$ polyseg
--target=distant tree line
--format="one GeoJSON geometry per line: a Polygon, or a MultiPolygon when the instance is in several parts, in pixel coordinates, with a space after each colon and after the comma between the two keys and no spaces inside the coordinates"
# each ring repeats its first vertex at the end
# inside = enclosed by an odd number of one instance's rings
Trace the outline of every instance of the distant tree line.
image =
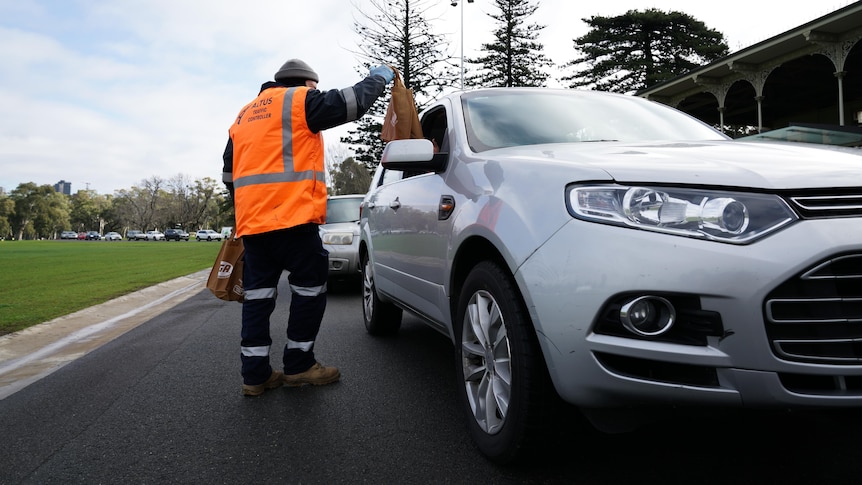
{"type": "Polygon", "coordinates": [[[32,182],[22,183],[8,194],[0,196],[0,234],[5,239],[57,239],[62,231],[98,231],[103,234],[112,231],[125,235],[129,229],[149,230],[179,227],[189,230],[233,225],[233,212],[223,185],[210,178],[192,180],[182,174],[169,179],[153,176],[128,189],[116,190],[113,195],[98,194],[90,190],[82,190],[70,196],[59,193],[50,185],[38,185],[32,182]]]}
{"type": "MultiPolygon", "coordinates": [[[[57,192],[52,185],[38,185],[32,182],[22,183],[8,194],[0,195],[0,239],[59,239],[61,231],[87,232],[96,230],[102,234],[113,231],[125,236],[128,230],[164,230],[170,228],[182,228],[190,232],[200,229],[234,226],[233,205],[223,184],[211,178],[193,180],[187,176],[179,174],[169,179],[153,176],[130,188],[117,190],[111,195],[99,194],[91,190],[82,190],[70,196],[57,192]]],[[[351,157],[333,152],[330,156],[343,158],[341,162],[328,162],[329,191],[332,195],[366,193],[372,175],[351,157]]]]}

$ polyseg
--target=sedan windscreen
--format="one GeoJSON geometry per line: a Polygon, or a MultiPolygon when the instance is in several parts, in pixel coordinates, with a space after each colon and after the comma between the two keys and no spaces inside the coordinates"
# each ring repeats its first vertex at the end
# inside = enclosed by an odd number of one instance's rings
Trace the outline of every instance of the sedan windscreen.
{"type": "Polygon", "coordinates": [[[566,91],[537,93],[528,91],[516,92],[508,91],[465,94],[462,99],[468,140],[472,150],[478,152],[504,147],[553,143],[620,141],[625,142],[655,140],[698,141],[727,139],[724,135],[695,119],[657,103],[644,103],[643,100],[621,95],[585,96],[577,91],[566,91]]]}

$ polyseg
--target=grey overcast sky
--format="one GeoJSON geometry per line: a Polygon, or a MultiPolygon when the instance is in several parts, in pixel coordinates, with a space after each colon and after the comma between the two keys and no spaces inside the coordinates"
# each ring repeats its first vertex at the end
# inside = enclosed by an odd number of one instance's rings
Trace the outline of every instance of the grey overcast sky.
{"type": "MultiPolygon", "coordinates": [[[[372,11],[368,0],[317,0],[311,3],[294,0],[28,0],[0,0],[0,184],[8,193],[22,183],[53,184],[61,180],[71,181],[73,192],[87,188],[103,194],[129,188],[152,176],[170,178],[180,174],[196,179],[206,177],[220,180],[221,158],[231,120],[286,59],[297,57],[306,60],[321,76],[320,89],[342,88],[358,81],[354,20],[362,18],[361,10],[372,11]]],[[[595,15],[610,16],[651,8],[686,13],[723,33],[734,52],[854,3],[849,1],[793,2],[734,0],[699,2],[676,0],[582,2],[571,0],[538,0],[539,9],[527,22],[546,26],[539,38],[548,57],[560,66],[574,57],[572,39],[588,31],[581,19],[595,15]]],[[[428,15],[438,33],[448,35],[452,57],[461,56],[461,14],[464,20],[464,52],[473,57],[483,43],[493,41],[492,1],[480,0],[455,7],[447,0],[430,4],[428,15]]],[[[346,127],[324,132],[327,143],[336,143],[346,127]]]]}

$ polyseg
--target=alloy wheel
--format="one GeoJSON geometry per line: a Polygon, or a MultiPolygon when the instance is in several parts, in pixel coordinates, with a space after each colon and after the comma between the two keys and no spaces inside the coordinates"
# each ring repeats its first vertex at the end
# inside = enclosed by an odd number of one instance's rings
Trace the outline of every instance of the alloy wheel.
{"type": "Polygon", "coordinates": [[[473,294],[468,304],[462,331],[462,342],[463,376],[469,403],[473,415],[481,429],[490,435],[500,431],[505,422],[512,392],[511,352],[506,327],[499,305],[489,292],[481,290],[473,294]]]}

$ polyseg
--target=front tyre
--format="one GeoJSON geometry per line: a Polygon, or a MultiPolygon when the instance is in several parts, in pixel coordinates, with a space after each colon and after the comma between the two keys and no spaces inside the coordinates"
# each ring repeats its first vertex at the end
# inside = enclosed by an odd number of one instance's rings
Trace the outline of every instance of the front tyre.
{"type": "Polygon", "coordinates": [[[394,305],[380,300],[377,292],[371,267],[370,257],[365,256],[362,267],[362,281],[363,313],[365,326],[368,333],[379,336],[396,334],[400,328],[402,317],[402,310],[394,305]]]}
{"type": "Polygon", "coordinates": [[[460,296],[455,322],[456,360],[460,399],[467,416],[468,431],[481,452],[493,461],[503,464],[515,461],[536,450],[547,431],[551,413],[544,408],[554,400],[548,396],[552,391],[536,336],[520,295],[510,275],[494,262],[484,261],[473,268],[465,280],[460,296]]]}

